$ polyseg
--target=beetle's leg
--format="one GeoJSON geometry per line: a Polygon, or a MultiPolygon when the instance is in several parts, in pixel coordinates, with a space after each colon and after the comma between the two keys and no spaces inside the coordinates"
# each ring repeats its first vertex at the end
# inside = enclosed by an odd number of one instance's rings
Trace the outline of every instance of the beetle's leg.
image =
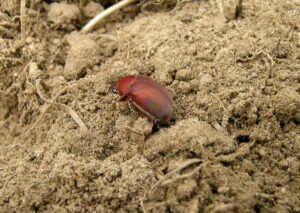
{"type": "Polygon", "coordinates": [[[124,127],[131,131],[137,134],[145,137],[146,136],[142,133],[133,129],[128,126],[126,126],[124,127]]]}
{"type": "Polygon", "coordinates": [[[113,102],[112,105],[112,110],[114,110],[116,108],[117,102],[113,102]]]}
{"type": "Polygon", "coordinates": [[[112,110],[114,110],[116,108],[117,102],[121,102],[127,100],[127,96],[124,96],[119,99],[119,100],[112,103],[112,110]]]}
{"type": "Polygon", "coordinates": [[[126,128],[136,134],[140,135],[141,136],[139,141],[138,144],[138,151],[142,151],[141,150],[142,141],[143,143],[146,137],[145,134],[137,131],[127,126],[124,128],[126,128]]]}
{"type": "Polygon", "coordinates": [[[161,127],[158,123],[153,122],[152,131],[152,133],[158,132],[161,127]]]}
{"type": "Polygon", "coordinates": [[[127,96],[124,96],[120,98],[119,101],[119,102],[126,101],[127,100],[127,96]]]}
{"type": "Polygon", "coordinates": [[[171,117],[170,120],[170,122],[175,122],[175,118],[173,117],[171,117]]]}
{"type": "Polygon", "coordinates": [[[134,107],[130,101],[128,101],[128,106],[131,112],[132,117],[131,122],[131,126],[132,126],[135,119],[134,120],[135,112],[134,107]]]}

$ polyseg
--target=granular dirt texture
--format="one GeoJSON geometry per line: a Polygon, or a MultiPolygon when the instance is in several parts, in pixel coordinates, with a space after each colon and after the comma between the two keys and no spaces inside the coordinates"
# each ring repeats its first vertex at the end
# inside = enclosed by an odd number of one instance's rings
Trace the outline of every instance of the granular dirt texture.
{"type": "Polygon", "coordinates": [[[0,6],[0,212],[198,212],[283,212],[300,212],[300,2],[296,0],[184,0],[139,1],[122,9],[103,20],[88,35],[79,32],[93,16],[119,1],[107,0],[45,1],[18,1],[2,0],[0,6]],[[159,128],[131,109],[127,102],[119,102],[113,107],[118,98],[107,91],[111,84],[129,74],[150,76],[169,90],[174,100],[174,119],[167,125],[159,128]],[[77,123],[70,115],[71,111],[77,113],[77,123]]]}

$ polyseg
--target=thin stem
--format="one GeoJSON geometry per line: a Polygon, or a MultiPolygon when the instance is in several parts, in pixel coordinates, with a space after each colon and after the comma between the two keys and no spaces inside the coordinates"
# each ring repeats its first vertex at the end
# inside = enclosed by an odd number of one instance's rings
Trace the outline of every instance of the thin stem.
{"type": "Polygon", "coordinates": [[[121,1],[116,4],[105,10],[100,13],[95,17],[88,23],[85,25],[81,31],[84,33],[86,33],[92,30],[96,24],[100,22],[100,21],[113,13],[118,10],[136,1],[137,0],[124,0],[122,1],[121,1]]]}

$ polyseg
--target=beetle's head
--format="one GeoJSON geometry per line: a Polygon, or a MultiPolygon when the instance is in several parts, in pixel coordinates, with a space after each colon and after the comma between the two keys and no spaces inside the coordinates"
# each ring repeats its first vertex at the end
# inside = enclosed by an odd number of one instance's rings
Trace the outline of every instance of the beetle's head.
{"type": "Polygon", "coordinates": [[[119,81],[115,82],[111,87],[110,85],[109,92],[112,92],[114,94],[118,94],[119,93],[118,89],[119,85],[119,81]]]}
{"type": "Polygon", "coordinates": [[[110,87],[109,91],[110,91],[114,94],[119,94],[121,96],[127,96],[129,92],[131,84],[134,82],[135,77],[133,76],[127,76],[122,79],[116,82],[110,87]]]}

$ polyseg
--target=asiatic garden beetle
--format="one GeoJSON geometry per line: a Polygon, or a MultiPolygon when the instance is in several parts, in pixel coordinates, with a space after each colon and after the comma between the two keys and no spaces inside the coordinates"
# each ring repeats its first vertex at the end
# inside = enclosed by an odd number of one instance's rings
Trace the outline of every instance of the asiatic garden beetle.
{"type": "Polygon", "coordinates": [[[171,94],[161,85],[147,76],[135,76],[131,75],[127,76],[116,82],[110,87],[110,91],[115,94],[119,94],[122,98],[118,101],[124,101],[128,100],[139,112],[146,116],[150,120],[155,123],[160,124],[167,124],[172,117],[174,109],[173,107],[174,103],[171,94]]]}

